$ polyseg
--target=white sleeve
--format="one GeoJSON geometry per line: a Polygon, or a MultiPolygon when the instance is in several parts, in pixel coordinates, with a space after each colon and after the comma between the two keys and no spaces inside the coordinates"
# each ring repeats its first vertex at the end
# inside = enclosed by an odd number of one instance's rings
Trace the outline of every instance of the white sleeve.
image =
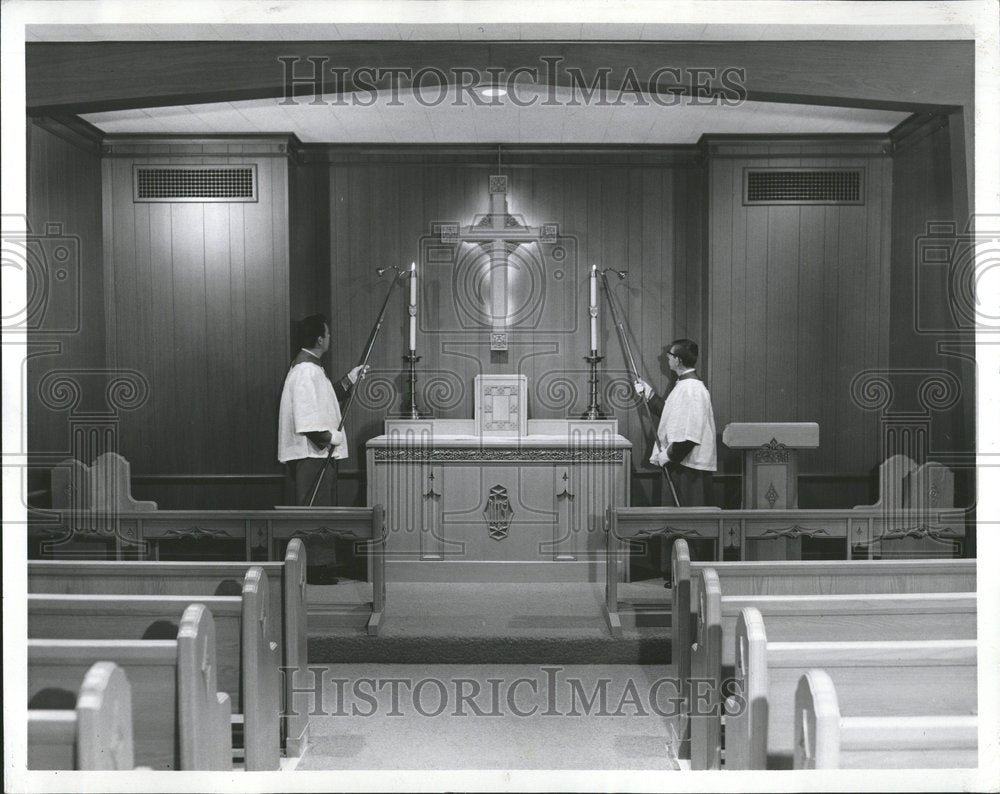
{"type": "Polygon", "coordinates": [[[704,437],[708,417],[706,408],[710,410],[710,405],[706,406],[707,396],[703,391],[685,394],[683,402],[675,416],[671,417],[669,429],[669,442],[691,441],[699,445],[704,437]]]}
{"type": "Polygon", "coordinates": [[[321,402],[316,383],[313,378],[298,378],[292,385],[292,411],[294,431],[299,434],[331,430],[321,402]]]}

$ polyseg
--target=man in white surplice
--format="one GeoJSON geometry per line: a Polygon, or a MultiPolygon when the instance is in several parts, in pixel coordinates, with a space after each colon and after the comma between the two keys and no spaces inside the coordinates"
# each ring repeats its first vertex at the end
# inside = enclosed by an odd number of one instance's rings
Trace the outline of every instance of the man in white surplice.
{"type": "Polygon", "coordinates": [[[667,364],[676,377],[676,382],[665,401],[656,394],[648,383],[641,379],[636,380],[635,389],[640,397],[647,401],[654,416],[660,415],[657,439],[650,462],[658,466],[667,466],[677,491],[681,507],[710,505],[712,475],[717,466],[715,421],[709,392],[695,371],[699,351],[696,343],[688,339],[678,339],[667,347],[667,364]]]}
{"type": "MultiPolygon", "coordinates": [[[[320,361],[330,346],[330,330],[323,315],[311,315],[301,322],[301,349],[293,360],[285,380],[279,407],[278,436],[278,460],[287,465],[294,485],[296,505],[308,505],[318,478],[319,486],[311,505],[316,506],[333,506],[336,502],[337,461],[348,457],[347,439],[341,428],[341,403],[368,367],[356,366],[335,384],[331,383],[320,361]]],[[[311,582],[327,584],[337,583],[329,572],[337,558],[333,542],[306,539],[307,560],[311,582]]]]}

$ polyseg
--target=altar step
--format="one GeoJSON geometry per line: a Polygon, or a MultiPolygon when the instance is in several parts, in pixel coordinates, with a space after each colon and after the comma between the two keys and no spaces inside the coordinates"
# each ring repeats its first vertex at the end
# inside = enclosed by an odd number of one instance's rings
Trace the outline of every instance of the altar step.
{"type": "Polygon", "coordinates": [[[388,590],[386,615],[378,636],[372,637],[364,633],[365,599],[370,598],[370,586],[360,582],[344,582],[332,587],[308,587],[309,621],[309,661],[318,663],[501,664],[667,664],[670,660],[669,591],[663,588],[661,579],[621,586],[620,598],[631,602],[634,609],[623,614],[623,637],[612,639],[603,611],[604,582],[542,583],[395,582],[388,590]]]}

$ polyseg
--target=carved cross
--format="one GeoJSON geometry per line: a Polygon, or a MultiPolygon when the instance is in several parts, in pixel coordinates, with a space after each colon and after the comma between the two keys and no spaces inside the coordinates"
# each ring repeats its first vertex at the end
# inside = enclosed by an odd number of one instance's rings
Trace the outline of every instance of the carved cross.
{"type": "Polygon", "coordinates": [[[442,231],[442,242],[462,242],[481,245],[489,256],[489,315],[491,319],[490,351],[507,350],[508,319],[512,313],[510,281],[511,267],[508,257],[519,245],[541,241],[553,241],[559,232],[556,224],[544,224],[541,228],[524,225],[519,218],[509,214],[507,204],[507,176],[492,174],[489,178],[490,212],[475,218],[472,224],[459,229],[457,224],[446,224],[442,231]]]}
{"type": "Polygon", "coordinates": [[[201,670],[206,687],[211,691],[212,684],[213,664],[213,658],[208,643],[203,642],[202,647],[202,651],[201,670]]]}
{"type": "Polygon", "coordinates": [[[805,767],[811,769],[815,768],[815,762],[811,757],[809,749],[812,743],[810,736],[810,728],[806,710],[802,710],[799,714],[801,729],[798,737],[797,746],[797,756],[801,759],[805,759],[810,763],[805,767]]]}

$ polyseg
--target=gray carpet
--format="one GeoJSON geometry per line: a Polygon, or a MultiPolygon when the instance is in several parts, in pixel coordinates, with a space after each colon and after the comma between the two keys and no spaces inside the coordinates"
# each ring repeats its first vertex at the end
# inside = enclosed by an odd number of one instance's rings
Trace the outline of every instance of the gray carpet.
{"type": "Polygon", "coordinates": [[[297,770],[459,770],[463,769],[640,770],[673,770],[678,768],[672,748],[673,669],[665,665],[362,665],[340,664],[325,666],[321,715],[310,717],[310,739],[297,770]]]}
{"type": "Polygon", "coordinates": [[[389,583],[385,621],[377,637],[368,636],[363,632],[365,604],[371,597],[370,584],[348,581],[332,587],[309,587],[309,662],[349,663],[472,664],[641,664],[662,665],[670,663],[669,594],[658,580],[622,586],[622,598],[635,603],[635,610],[623,615],[623,638],[612,639],[603,612],[604,583],[389,583]]]}
{"type": "Polygon", "coordinates": [[[335,586],[309,586],[309,661],[321,689],[299,695],[296,707],[310,710],[310,739],[298,770],[670,770],[678,768],[670,737],[675,735],[676,682],[670,665],[668,593],[659,580],[623,586],[622,597],[637,606],[623,616],[624,637],[612,639],[603,613],[604,583],[393,583],[389,585],[385,621],[377,638],[363,631],[371,585],[347,580],[335,586]]]}

